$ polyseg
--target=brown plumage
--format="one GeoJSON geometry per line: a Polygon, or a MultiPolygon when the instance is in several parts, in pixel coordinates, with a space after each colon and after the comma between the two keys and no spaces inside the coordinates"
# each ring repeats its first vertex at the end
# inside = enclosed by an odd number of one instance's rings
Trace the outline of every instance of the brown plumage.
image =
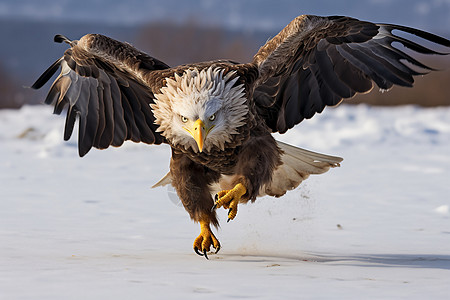
{"type": "Polygon", "coordinates": [[[370,23],[347,17],[323,17],[304,15],[295,19],[256,53],[252,62],[244,64],[221,60],[172,67],[126,44],[101,35],[89,34],[74,42],[58,34],[54,41],[68,43],[71,47],[31,86],[37,89],[43,86],[60,67],[61,72],[54,82],[45,101],[54,105],[57,115],[67,106],[67,116],[64,134],[65,141],[70,138],[76,118],[79,119],[79,153],[82,157],[93,147],[101,149],[120,145],[126,140],[151,144],[168,143],[172,148],[170,171],[156,186],[170,183],[174,186],[185,208],[193,220],[200,223],[201,232],[194,242],[194,249],[198,254],[206,256],[212,245],[218,252],[220,245],[209,225],[219,226],[215,209],[221,207],[229,209],[229,220],[236,216],[238,203],[253,201],[259,196],[266,195],[279,196],[296,187],[311,174],[319,174],[339,165],[343,158],[315,153],[275,141],[270,133],[276,132],[283,133],[303,120],[321,112],[328,105],[338,105],[343,99],[372,90],[374,81],[384,91],[395,85],[412,86],[414,76],[433,70],[391,44],[396,41],[414,52],[426,54],[443,54],[427,48],[416,42],[394,35],[393,30],[402,31],[449,48],[450,40],[416,29],[395,25],[370,23]]]}

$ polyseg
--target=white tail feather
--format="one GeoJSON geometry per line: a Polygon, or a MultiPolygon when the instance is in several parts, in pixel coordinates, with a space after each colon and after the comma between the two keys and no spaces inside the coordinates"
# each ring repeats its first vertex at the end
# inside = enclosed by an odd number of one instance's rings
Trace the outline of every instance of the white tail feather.
{"type": "Polygon", "coordinates": [[[320,174],[324,173],[333,167],[338,167],[343,159],[339,157],[331,156],[310,151],[289,145],[283,142],[277,141],[279,148],[284,152],[281,157],[282,163],[274,172],[271,183],[266,185],[261,188],[259,196],[268,195],[279,197],[283,195],[288,191],[294,189],[304,180],[308,178],[310,174],[320,174]]]}
{"type": "MultiPolygon", "coordinates": [[[[310,174],[322,174],[334,167],[339,167],[343,159],[339,157],[322,154],[306,150],[277,141],[278,146],[283,152],[281,157],[282,163],[275,171],[272,177],[272,181],[261,188],[258,196],[262,196],[267,195],[279,197],[285,194],[287,191],[295,189],[302,181],[307,179],[310,174]]],[[[222,176],[220,181],[210,187],[211,193],[214,194],[223,189],[226,184],[229,180],[229,176],[222,176]]],[[[152,188],[171,184],[172,179],[169,171],[162,179],[152,186],[152,188]]]]}
{"type": "Polygon", "coordinates": [[[161,187],[172,183],[172,179],[171,174],[169,171],[167,174],[151,187],[152,188],[161,187]]]}

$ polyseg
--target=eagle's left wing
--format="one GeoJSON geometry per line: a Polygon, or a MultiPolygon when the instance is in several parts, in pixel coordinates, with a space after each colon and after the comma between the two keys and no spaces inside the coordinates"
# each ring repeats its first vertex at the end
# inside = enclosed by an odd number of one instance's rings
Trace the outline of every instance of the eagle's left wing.
{"type": "Polygon", "coordinates": [[[64,137],[65,141],[71,136],[76,118],[79,118],[78,148],[80,156],[84,156],[92,147],[103,149],[111,146],[120,146],[126,140],[151,144],[160,144],[165,141],[157,130],[158,126],[154,123],[155,119],[149,105],[153,102],[153,91],[149,85],[148,78],[156,70],[163,70],[170,67],[166,64],[136,49],[127,43],[123,43],[99,34],[87,34],[79,40],[72,41],[61,35],[54,36],[56,42],[66,41],[72,47],[65,51],[64,55],[48,68],[32,86],[35,90],[42,87],[60,67],[61,72],[54,82],[44,103],[55,105],[54,113],[59,114],[67,107],[67,116],[65,126],[64,137]]]}
{"type": "Polygon", "coordinates": [[[396,42],[416,52],[426,54],[442,54],[410,40],[393,34],[393,30],[402,31],[450,48],[450,41],[436,35],[408,27],[386,24],[376,24],[347,17],[321,17],[309,15],[304,15],[296,18],[271,40],[266,43],[256,54],[253,61],[259,72],[259,77],[256,82],[254,98],[258,113],[263,116],[268,126],[275,132],[283,133],[306,118],[311,118],[315,113],[319,113],[328,105],[337,105],[345,98],[350,98],[357,93],[364,93],[371,90],[374,82],[382,89],[387,90],[395,84],[402,86],[412,86],[414,75],[424,74],[412,69],[408,64],[428,71],[433,70],[391,44],[396,42]]]}

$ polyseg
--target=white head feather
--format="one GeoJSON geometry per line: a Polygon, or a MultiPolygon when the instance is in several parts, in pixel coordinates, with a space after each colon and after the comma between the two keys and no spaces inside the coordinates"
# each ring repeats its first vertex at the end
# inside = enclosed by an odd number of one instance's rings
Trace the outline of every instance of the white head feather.
{"type": "Polygon", "coordinates": [[[232,135],[238,133],[238,128],[245,124],[245,119],[248,112],[247,100],[245,97],[243,85],[234,86],[238,78],[233,71],[228,73],[224,76],[224,69],[210,67],[200,71],[196,68],[186,70],[182,76],[175,74],[175,79],[166,78],[166,86],[161,89],[161,94],[155,94],[155,104],[150,105],[156,118],[155,123],[159,125],[158,131],[174,145],[182,146],[186,149],[192,148],[193,152],[198,152],[198,147],[192,136],[183,128],[184,124],[180,118],[184,117],[194,121],[200,119],[205,122],[210,117],[215,114],[214,126],[207,135],[204,145],[204,151],[208,151],[215,147],[223,150],[226,143],[232,141],[232,135]]]}

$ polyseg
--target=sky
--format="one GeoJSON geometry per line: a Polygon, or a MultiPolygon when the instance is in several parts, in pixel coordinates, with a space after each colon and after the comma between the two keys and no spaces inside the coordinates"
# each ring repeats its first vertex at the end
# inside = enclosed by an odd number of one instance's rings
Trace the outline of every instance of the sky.
{"type": "Polygon", "coordinates": [[[167,0],[163,1],[157,0],[131,0],[127,1],[117,0],[44,0],[40,1],[28,0],[1,0],[0,5],[0,18],[20,18],[36,20],[54,20],[100,22],[104,23],[133,25],[164,20],[169,20],[173,22],[182,22],[193,19],[200,23],[226,26],[230,28],[237,28],[270,30],[274,28],[284,27],[288,21],[303,13],[323,15],[347,15],[378,22],[393,22],[405,25],[416,26],[429,30],[439,31],[440,28],[450,28],[450,0],[359,0],[330,1],[325,0],[307,1],[285,0],[276,1],[264,0],[230,0],[226,1],[216,0],[191,0],[183,1],[167,0]]]}

